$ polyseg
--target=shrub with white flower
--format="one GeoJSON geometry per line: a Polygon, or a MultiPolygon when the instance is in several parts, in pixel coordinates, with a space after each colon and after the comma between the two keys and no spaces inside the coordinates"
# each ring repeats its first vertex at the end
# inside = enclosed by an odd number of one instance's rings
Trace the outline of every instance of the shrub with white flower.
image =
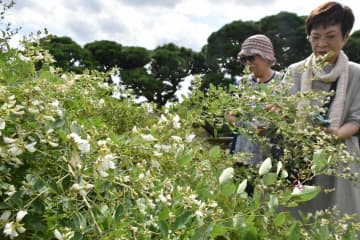
{"type": "MultiPolygon", "coordinates": [[[[17,212],[16,219],[15,221],[11,221],[6,223],[3,231],[4,235],[9,237],[11,239],[18,237],[20,233],[21,234],[24,233],[26,230],[21,222],[21,221],[27,213],[27,211],[19,210],[21,211],[17,212]]],[[[10,213],[9,212],[5,212],[1,217],[2,222],[3,221],[8,221],[6,220],[10,217],[10,213]]]]}
{"type": "Polygon", "coordinates": [[[80,150],[81,153],[89,153],[90,151],[90,144],[88,140],[84,139],[83,139],[76,133],[72,133],[67,136],[74,141],[77,145],[79,151],[80,150]]]}
{"type": "MultiPolygon", "coordinates": [[[[251,237],[258,239],[292,239],[297,237],[327,239],[319,234],[330,232],[335,236],[353,236],[358,228],[351,217],[343,217],[333,210],[315,216],[311,226],[291,216],[288,212],[276,210],[278,206],[290,207],[315,197],[320,189],[316,186],[302,185],[303,180],[310,180],[314,169],[316,173],[331,173],[335,168],[326,169],[327,165],[340,163],[346,165],[351,159],[342,146],[334,144],[328,136],[307,126],[297,131],[295,127],[295,110],[288,96],[278,96],[261,89],[254,91],[239,86],[239,94],[230,94],[223,89],[211,86],[206,93],[194,90],[188,99],[164,109],[156,109],[152,103],[137,104],[129,92],[105,82],[108,77],[118,75],[115,71],[105,72],[85,70],[83,74],[70,73],[54,67],[48,53],[40,48],[37,39],[23,42],[24,46],[21,52],[15,49],[4,51],[0,59],[0,134],[0,204],[2,212],[0,218],[0,238],[39,239],[212,239],[245,239],[251,237]],[[285,150],[280,160],[270,157],[259,165],[238,167],[243,155],[229,155],[225,149],[209,141],[201,126],[204,116],[217,116],[209,121],[219,123],[219,116],[230,109],[237,109],[240,113],[261,114],[265,123],[268,117],[274,119],[280,133],[286,134],[286,138],[280,139],[278,144],[285,150]],[[273,98],[282,101],[288,100],[276,115],[257,109],[273,98]],[[296,163],[302,168],[300,184],[291,180],[296,163]],[[115,92],[131,96],[120,100],[114,97],[115,92]],[[324,154],[314,154],[316,149],[324,149],[324,154]],[[315,157],[315,165],[310,167],[311,157],[315,157]],[[270,158],[278,165],[273,170],[270,158]],[[250,99],[258,104],[248,105],[250,99]],[[288,147],[284,139],[291,143],[288,147]]],[[[270,144],[267,138],[254,136],[259,143],[270,144]]],[[[234,129],[248,134],[252,136],[252,130],[234,129]]],[[[344,173],[345,177],[356,177],[348,173],[344,173]]],[[[201,78],[195,77],[195,84],[201,78]]]]}
{"type": "Polygon", "coordinates": [[[116,158],[117,157],[112,154],[106,154],[105,156],[101,157],[99,157],[95,164],[96,164],[98,173],[99,173],[101,177],[107,177],[109,176],[108,171],[111,169],[115,169],[115,163],[114,161],[116,158]]]}

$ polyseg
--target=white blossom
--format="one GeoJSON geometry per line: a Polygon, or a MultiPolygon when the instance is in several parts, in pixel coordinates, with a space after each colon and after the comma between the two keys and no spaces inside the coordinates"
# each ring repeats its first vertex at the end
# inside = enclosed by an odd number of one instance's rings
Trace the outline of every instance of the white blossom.
{"type": "Polygon", "coordinates": [[[3,232],[5,235],[10,237],[10,239],[12,239],[19,236],[19,233],[24,233],[26,230],[20,222],[27,213],[27,211],[21,210],[17,213],[16,220],[16,222],[11,221],[11,222],[6,223],[4,228],[3,232]]]}
{"type": "Polygon", "coordinates": [[[105,140],[98,140],[97,143],[97,145],[101,147],[101,146],[105,146],[107,143],[107,141],[105,140]]]}
{"type": "Polygon", "coordinates": [[[191,135],[187,135],[186,138],[186,142],[190,143],[191,142],[192,142],[195,137],[195,134],[189,134],[191,135]]]}
{"type": "Polygon", "coordinates": [[[169,120],[162,114],[160,117],[159,122],[160,123],[165,123],[169,120]]]}
{"type": "Polygon", "coordinates": [[[14,223],[15,222],[8,222],[10,223],[6,223],[4,228],[3,232],[5,235],[10,237],[10,239],[13,239],[14,237],[18,237],[19,235],[17,231],[16,226],[14,223]]]}
{"type": "Polygon", "coordinates": [[[55,108],[58,108],[59,106],[59,101],[57,100],[55,100],[51,102],[50,105],[55,108]]]}
{"type": "Polygon", "coordinates": [[[16,193],[16,190],[14,185],[10,185],[7,192],[5,192],[6,195],[11,196],[15,193],[16,193]]]}
{"type": "Polygon", "coordinates": [[[41,92],[42,90],[39,86],[35,86],[33,89],[38,92],[41,92]]]}
{"type": "Polygon", "coordinates": [[[56,239],[61,240],[63,240],[64,239],[62,234],[60,233],[58,229],[55,229],[54,232],[54,236],[55,234],[56,239]]]}
{"type": "Polygon", "coordinates": [[[171,139],[174,140],[174,141],[179,143],[182,142],[182,138],[178,136],[171,136],[171,139]]]}
{"type": "Polygon", "coordinates": [[[164,193],[160,193],[158,199],[159,197],[160,202],[165,203],[169,202],[168,201],[167,198],[162,194],[164,193]]]}
{"type": "Polygon", "coordinates": [[[43,116],[44,119],[48,121],[54,122],[57,120],[52,116],[44,115],[46,116],[43,116]]]}
{"type": "Polygon", "coordinates": [[[6,121],[4,119],[0,118],[0,130],[1,130],[5,129],[6,125],[6,121]]]}
{"type": "Polygon", "coordinates": [[[31,101],[31,104],[35,106],[37,106],[41,104],[42,102],[39,100],[35,99],[31,101]]]}
{"type": "Polygon", "coordinates": [[[64,230],[67,230],[63,233],[62,233],[57,229],[55,229],[54,232],[55,238],[59,240],[68,240],[73,238],[74,234],[74,232],[67,229],[64,230]]]}
{"type": "Polygon", "coordinates": [[[154,168],[160,168],[161,165],[160,164],[157,160],[151,160],[151,166],[154,168]]]}
{"type": "Polygon", "coordinates": [[[26,214],[27,216],[27,211],[21,210],[17,213],[16,220],[18,222],[20,222],[23,218],[26,214]]]}
{"type": "Polygon", "coordinates": [[[11,216],[11,212],[9,211],[4,211],[0,217],[0,222],[7,222],[10,216],[11,216]]]}
{"type": "Polygon", "coordinates": [[[132,129],[132,133],[137,134],[139,132],[136,126],[135,125],[132,129]]]}
{"type": "Polygon", "coordinates": [[[22,154],[23,153],[23,149],[19,148],[16,144],[12,144],[8,150],[8,153],[12,156],[17,156],[22,154]]]}
{"type": "Polygon", "coordinates": [[[79,135],[75,133],[72,133],[68,136],[72,138],[77,145],[79,150],[82,152],[80,153],[86,153],[90,152],[90,144],[88,140],[84,139],[82,139],[79,135]]]}
{"type": "Polygon", "coordinates": [[[283,166],[281,161],[280,160],[277,164],[277,169],[276,174],[279,174],[280,170],[281,172],[282,166],[283,166]]]}
{"type": "Polygon", "coordinates": [[[195,216],[202,218],[203,217],[203,213],[199,210],[198,209],[195,213],[195,216]]]}
{"type": "Polygon", "coordinates": [[[100,108],[102,108],[103,107],[105,103],[104,99],[101,98],[99,101],[98,106],[100,108]]]}
{"type": "Polygon", "coordinates": [[[173,119],[173,128],[175,129],[179,129],[181,127],[180,118],[177,114],[173,117],[172,121],[173,119]]]}
{"type": "Polygon", "coordinates": [[[153,152],[153,156],[158,157],[164,156],[163,155],[161,152],[155,151],[153,152]]]}
{"type": "Polygon", "coordinates": [[[36,146],[37,142],[35,142],[25,145],[25,149],[30,152],[31,152],[31,153],[36,151],[35,144],[36,146]]]}
{"type": "Polygon", "coordinates": [[[112,154],[108,154],[103,157],[99,158],[98,163],[99,161],[98,169],[99,173],[101,176],[102,177],[107,177],[108,175],[107,171],[110,169],[115,169],[115,163],[113,161],[116,157],[112,154]]]}
{"type": "Polygon", "coordinates": [[[21,61],[28,62],[30,61],[30,58],[23,55],[24,54],[19,53],[18,56],[21,61]]]}
{"type": "Polygon", "coordinates": [[[142,135],[142,139],[145,141],[150,142],[158,140],[155,138],[150,134],[144,134],[146,135],[142,135]]]}
{"type": "Polygon", "coordinates": [[[5,137],[3,137],[3,141],[8,144],[14,143],[16,140],[16,139],[5,137]]]}
{"type": "Polygon", "coordinates": [[[224,169],[219,178],[220,185],[221,184],[222,184],[232,179],[234,175],[234,169],[231,167],[224,169]]]}
{"type": "Polygon", "coordinates": [[[237,190],[237,194],[240,194],[244,192],[247,186],[247,179],[244,179],[239,185],[237,190]]]}
{"type": "Polygon", "coordinates": [[[82,196],[86,196],[88,191],[89,190],[93,188],[94,186],[93,184],[85,183],[81,182],[83,183],[77,183],[73,184],[70,188],[70,191],[77,192],[82,196]]]}
{"type": "Polygon", "coordinates": [[[265,159],[263,163],[261,165],[259,169],[259,175],[261,176],[267,173],[271,170],[272,166],[271,160],[272,159],[269,158],[265,159]]]}

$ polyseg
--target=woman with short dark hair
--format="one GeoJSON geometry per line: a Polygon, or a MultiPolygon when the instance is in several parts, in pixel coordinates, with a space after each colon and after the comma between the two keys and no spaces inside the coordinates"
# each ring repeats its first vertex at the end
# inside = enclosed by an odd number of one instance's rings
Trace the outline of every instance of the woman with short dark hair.
{"type": "MultiPolygon", "coordinates": [[[[324,114],[330,123],[329,128],[325,130],[335,135],[338,139],[344,141],[348,151],[358,157],[360,157],[359,141],[357,136],[360,126],[360,65],[356,63],[349,61],[347,55],[342,50],[349,38],[354,21],[354,16],[351,9],[348,7],[336,2],[327,2],[314,9],[306,19],[306,33],[312,49],[312,54],[304,60],[294,64],[289,67],[284,79],[293,81],[292,87],[290,91],[293,95],[297,92],[304,92],[312,90],[317,90],[329,92],[333,90],[335,94],[327,105],[328,112],[324,114]]],[[[310,203],[306,203],[300,208],[303,210],[313,211],[335,205],[340,209],[342,213],[355,213],[360,214],[360,191],[359,186],[354,186],[348,181],[331,177],[319,176],[316,180],[316,184],[320,185],[327,188],[335,188],[334,192],[327,194],[322,193],[310,203]]],[[[359,166],[354,165],[351,170],[359,174],[359,166]]]]}

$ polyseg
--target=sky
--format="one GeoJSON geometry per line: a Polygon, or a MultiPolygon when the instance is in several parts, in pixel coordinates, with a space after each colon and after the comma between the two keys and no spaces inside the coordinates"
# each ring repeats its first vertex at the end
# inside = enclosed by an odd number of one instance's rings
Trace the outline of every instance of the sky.
{"type": "MultiPolygon", "coordinates": [[[[117,42],[124,46],[133,46],[144,47],[150,50],[164,44],[172,42],[179,46],[193,49],[195,51],[200,51],[201,47],[205,45],[210,34],[218,30],[226,24],[239,20],[245,21],[250,20],[256,21],[266,16],[274,15],[282,11],[294,12],[298,15],[308,15],[312,9],[325,1],[314,0],[300,0],[295,1],[287,0],[45,0],[15,0],[16,5],[7,12],[6,19],[14,27],[22,27],[14,41],[24,36],[47,29],[49,33],[59,36],[68,36],[81,45],[98,40],[109,40],[117,42]]],[[[354,30],[360,30],[360,4],[358,0],[344,0],[339,2],[352,8],[355,16],[354,30]]]]}

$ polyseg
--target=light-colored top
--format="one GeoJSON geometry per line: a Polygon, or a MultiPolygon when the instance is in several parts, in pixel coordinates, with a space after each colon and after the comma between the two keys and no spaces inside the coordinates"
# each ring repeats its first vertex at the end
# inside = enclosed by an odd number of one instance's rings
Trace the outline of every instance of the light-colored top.
{"type": "MultiPolygon", "coordinates": [[[[349,62],[349,78],[347,90],[345,99],[344,112],[342,120],[342,124],[351,123],[357,126],[360,126],[360,64],[349,62]]],[[[284,77],[285,81],[293,80],[293,84],[290,90],[290,94],[294,94],[301,90],[301,76],[303,72],[304,68],[304,61],[299,62],[289,66],[288,70],[284,77]]],[[[357,136],[353,136],[345,141],[348,150],[354,153],[360,157],[359,141],[357,136]]],[[[312,89],[316,90],[329,91],[331,87],[331,83],[328,83],[317,80],[312,80],[312,89]]]]}
{"type": "MultiPolygon", "coordinates": [[[[294,214],[296,215],[297,210],[301,210],[307,212],[314,212],[315,210],[324,209],[336,205],[342,214],[347,213],[358,213],[358,220],[360,220],[360,190],[359,185],[355,186],[347,180],[342,179],[331,176],[326,176],[322,175],[315,178],[315,184],[325,188],[335,188],[335,191],[330,193],[321,192],[316,198],[308,202],[301,204],[298,209],[295,209],[294,214]]],[[[348,85],[346,92],[345,102],[343,116],[341,122],[342,125],[346,123],[351,123],[357,126],[360,126],[360,64],[349,62],[348,85]]],[[[290,93],[294,94],[301,90],[301,77],[304,70],[304,61],[301,61],[290,66],[284,77],[284,81],[289,81],[293,82],[292,88],[290,89],[290,93]]],[[[345,140],[346,146],[350,152],[354,153],[358,156],[360,156],[359,141],[357,136],[353,136],[345,140]]],[[[316,80],[312,80],[312,89],[318,90],[329,91],[331,87],[331,83],[327,83],[316,80]]],[[[352,164],[351,171],[360,173],[360,167],[356,164],[352,164]]]]}
{"type": "MultiPolygon", "coordinates": [[[[260,145],[252,140],[250,136],[245,135],[241,135],[235,134],[232,145],[230,151],[232,153],[245,152],[253,154],[250,158],[245,160],[245,164],[257,164],[263,161],[268,154],[269,150],[260,145]]],[[[253,87],[259,84],[266,84],[270,82],[276,82],[280,84],[283,76],[283,74],[277,71],[273,71],[273,74],[269,80],[264,82],[257,82],[256,78],[252,75],[248,75],[247,77],[241,77],[238,81],[234,83],[235,85],[244,84],[248,84],[253,87]]],[[[246,126],[248,127],[252,125],[252,123],[244,122],[238,122],[237,126],[246,126]]]]}

